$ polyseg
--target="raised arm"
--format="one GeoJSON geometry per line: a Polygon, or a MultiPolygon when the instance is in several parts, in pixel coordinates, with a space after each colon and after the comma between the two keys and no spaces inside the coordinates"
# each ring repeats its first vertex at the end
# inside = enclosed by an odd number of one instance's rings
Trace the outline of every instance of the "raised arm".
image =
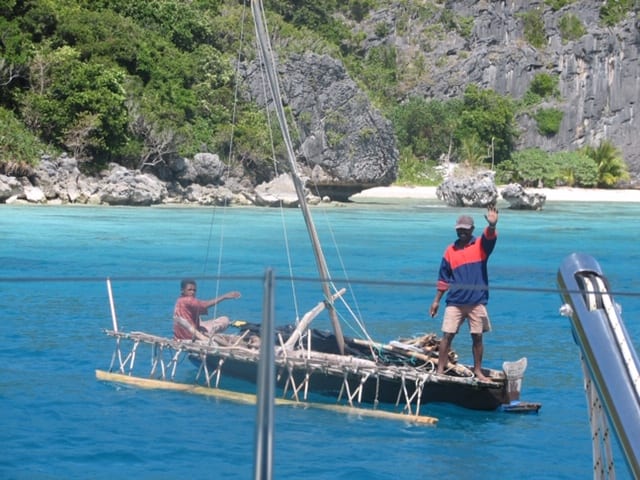
{"type": "Polygon", "coordinates": [[[224,300],[229,299],[233,299],[240,298],[241,296],[240,292],[236,291],[230,291],[214,299],[213,299],[206,301],[207,307],[207,308],[215,305],[224,300]]]}

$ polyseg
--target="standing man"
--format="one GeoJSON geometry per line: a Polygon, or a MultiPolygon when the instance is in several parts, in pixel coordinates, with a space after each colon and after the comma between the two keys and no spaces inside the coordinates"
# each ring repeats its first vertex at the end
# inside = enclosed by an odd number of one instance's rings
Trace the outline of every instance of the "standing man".
{"type": "Polygon", "coordinates": [[[448,354],[453,340],[461,325],[468,319],[471,336],[475,377],[481,381],[488,381],[481,369],[483,353],[483,333],[492,330],[486,307],[488,300],[488,283],[487,263],[497,241],[496,225],[498,221],[498,211],[494,206],[490,206],[485,217],[488,224],[479,239],[473,236],[474,222],[472,217],[463,215],[458,218],[455,228],[458,239],[445,250],[439,271],[436,294],[430,308],[431,318],[436,316],[442,296],[447,292],[446,305],[442,326],[443,336],[440,342],[437,373],[443,374],[448,363],[448,354]]]}
{"type": "Polygon", "coordinates": [[[233,291],[227,293],[214,299],[208,300],[200,300],[196,298],[197,285],[194,279],[185,279],[181,281],[181,296],[177,299],[174,310],[174,338],[182,340],[204,339],[208,339],[212,334],[223,331],[229,326],[229,318],[224,316],[204,321],[200,321],[200,315],[207,314],[208,308],[217,304],[226,299],[235,299],[241,296],[239,292],[233,291]]]}

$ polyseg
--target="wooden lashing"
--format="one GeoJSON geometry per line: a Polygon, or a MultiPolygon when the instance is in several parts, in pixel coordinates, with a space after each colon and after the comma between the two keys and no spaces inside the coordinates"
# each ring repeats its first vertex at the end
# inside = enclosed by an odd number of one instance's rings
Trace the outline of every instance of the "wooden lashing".
{"type": "Polygon", "coordinates": [[[198,380],[202,374],[204,376],[204,380],[207,386],[211,388],[211,381],[214,376],[216,377],[214,386],[218,389],[221,376],[225,358],[221,356],[216,367],[213,371],[209,372],[208,364],[207,359],[207,352],[201,351],[199,356],[200,364],[198,371],[196,375],[196,380],[198,380]]]}
{"type": "Polygon", "coordinates": [[[152,345],[152,365],[150,375],[153,378],[156,373],[156,370],[159,366],[161,370],[161,378],[163,379],[167,378],[167,370],[171,371],[169,378],[173,379],[175,376],[178,361],[181,354],[180,350],[175,350],[169,346],[168,350],[171,356],[170,360],[166,363],[164,354],[166,345],[155,341],[152,345]]]}
{"type": "Polygon", "coordinates": [[[410,414],[414,414],[412,406],[412,403],[415,398],[419,398],[416,402],[415,411],[416,416],[419,410],[422,391],[422,385],[417,382],[415,384],[415,388],[413,394],[409,395],[406,383],[407,381],[403,373],[401,380],[401,387],[398,391],[398,394],[396,402],[396,407],[400,406],[401,399],[403,399],[405,404],[402,410],[410,414]]]}
{"type": "MultiPolygon", "coordinates": [[[[298,386],[293,375],[293,369],[290,363],[286,362],[285,368],[288,376],[283,389],[283,398],[286,398],[288,392],[290,387],[292,392],[291,397],[292,398],[297,401],[301,401],[298,395],[301,389],[304,388],[304,399],[306,400],[307,393],[308,389],[307,388],[310,376],[309,376],[308,370],[303,381],[298,386]]],[[[279,380],[282,371],[277,375],[279,380]]]]}
{"type": "Polygon", "coordinates": [[[135,367],[135,363],[139,346],[144,343],[151,346],[151,369],[149,375],[152,378],[157,376],[159,371],[159,378],[164,379],[168,378],[174,379],[175,375],[182,351],[168,344],[166,340],[159,337],[155,337],[142,334],[134,334],[130,335],[113,332],[116,337],[116,346],[112,358],[110,368],[110,372],[116,369],[119,373],[132,375],[135,367]],[[123,337],[133,342],[131,349],[126,355],[123,354],[122,341],[123,337]],[[168,362],[165,358],[165,351],[169,351],[171,356],[168,362]],[[117,370],[116,367],[116,359],[117,361],[117,370]]]}
{"type": "MultiPolygon", "coordinates": [[[[303,399],[307,400],[308,387],[310,376],[308,369],[306,371],[304,379],[298,386],[296,382],[293,373],[293,364],[288,360],[287,353],[289,344],[284,342],[281,334],[278,334],[278,338],[280,345],[279,355],[283,357],[285,364],[285,368],[288,374],[288,376],[283,389],[283,398],[286,398],[289,387],[291,387],[292,393],[292,398],[296,401],[301,401],[298,395],[301,389],[304,388],[304,392],[303,399]]],[[[279,379],[282,374],[282,369],[277,377],[279,379]]],[[[309,315],[308,313],[305,317],[309,315]]],[[[304,322],[299,323],[303,324],[304,322]]]]}
{"type": "Polygon", "coordinates": [[[362,404],[362,394],[365,382],[367,381],[371,373],[365,373],[361,375],[352,393],[348,377],[355,372],[350,372],[344,369],[343,376],[343,382],[338,397],[338,401],[340,401],[345,393],[348,405],[354,407],[353,400],[356,395],[358,395],[357,404],[362,404]]]}

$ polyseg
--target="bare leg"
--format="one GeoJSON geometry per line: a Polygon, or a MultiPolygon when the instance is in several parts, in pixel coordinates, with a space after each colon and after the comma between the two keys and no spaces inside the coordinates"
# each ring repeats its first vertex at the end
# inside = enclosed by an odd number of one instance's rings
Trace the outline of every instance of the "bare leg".
{"type": "Polygon", "coordinates": [[[209,336],[223,331],[228,327],[230,323],[229,318],[225,316],[222,316],[215,319],[203,321],[201,322],[201,326],[205,327],[208,332],[209,336]]]}
{"type": "Polygon", "coordinates": [[[449,333],[443,333],[443,336],[439,344],[438,351],[439,351],[437,373],[443,375],[449,361],[449,350],[455,334],[449,333]]]}
{"type": "Polygon", "coordinates": [[[481,381],[488,381],[488,379],[482,372],[481,367],[483,355],[483,338],[482,334],[472,334],[472,348],[474,363],[474,373],[477,379],[481,381]]]}

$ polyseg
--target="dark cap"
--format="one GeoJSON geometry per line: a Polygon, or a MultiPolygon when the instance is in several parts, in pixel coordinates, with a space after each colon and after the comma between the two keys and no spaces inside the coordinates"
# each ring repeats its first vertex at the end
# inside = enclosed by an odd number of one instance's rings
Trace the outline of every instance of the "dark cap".
{"type": "Polygon", "coordinates": [[[461,215],[457,220],[455,227],[455,229],[470,229],[474,228],[474,223],[473,218],[467,215],[461,215]]]}

